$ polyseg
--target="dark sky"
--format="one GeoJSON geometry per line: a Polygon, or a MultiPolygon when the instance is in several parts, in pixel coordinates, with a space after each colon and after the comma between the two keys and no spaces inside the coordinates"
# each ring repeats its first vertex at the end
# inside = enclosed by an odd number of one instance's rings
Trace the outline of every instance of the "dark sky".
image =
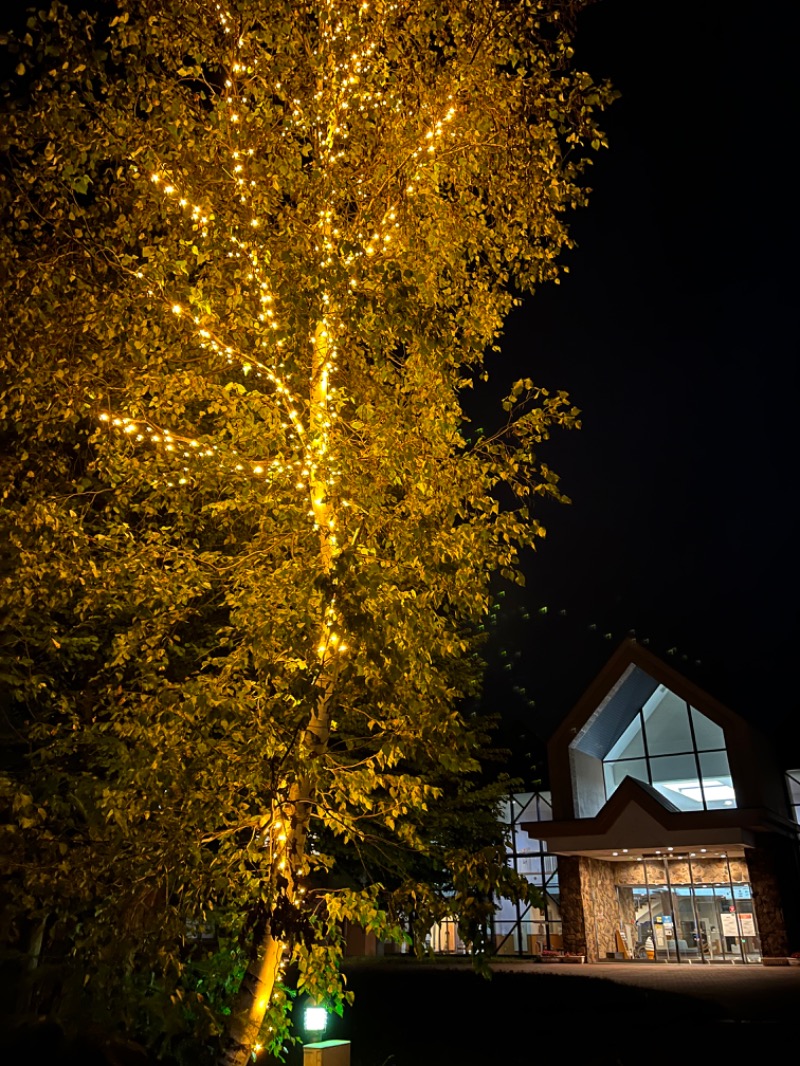
{"type": "Polygon", "coordinates": [[[526,376],[553,389],[565,388],[583,412],[581,432],[556,436],[545,453],[574,503],[540,510],[549,534],[529,564],[526,593],[507,593],[493,631],[505,652],[489,675],[485,703],[506,716],[504,736],[524,762],[537,737],[547,736],[628,631],[731,707],[787,743],[798,740],[795,688],[797,563],[795,503],[797,338],[796,251],[798,232],[793,144],[796,140],[798,5],[699,0],[688,4],[601,0],[581,17],[576,60],[597,78],[609,77],[622,96],[604,117],[610,145],[591,170],[592,203],[573,219],[578,248],[567,257],[571,272],[562,283],[537,292],[509,321],[495,378],[526,376]]]}

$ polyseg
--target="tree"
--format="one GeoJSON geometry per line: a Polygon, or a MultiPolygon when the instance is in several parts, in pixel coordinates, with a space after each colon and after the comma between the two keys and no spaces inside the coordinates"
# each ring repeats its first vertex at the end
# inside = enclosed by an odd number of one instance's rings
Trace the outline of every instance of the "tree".
{"type": "Polygon", "coordinates": [[[553,428],[578,424],[569,400],[519,380],[511,390],[499,429],[470,436],[463,397],[486,377],[484,362],[518,293],[558,277],[568,209],[584,204],[585,149],[604,143],[594,118],[613,94],[572,68],[571,27],[581,4],[554,0],[412,0],[408,3],[109,0],[88,13],[56,1],[10,40],[15,67],[3,128],[2,239],[7,336],[2,393],[7,703],[20,758],[5,776],[9,912],[73,974],[52,993],[64,1012],[74,997],[125,989],[115,1009],[133,1029],[171,998],[202,1040],[221,1031],[219,1063],[244,1063],[259,1040],[280,1047],[288,997],[278,975],[290,957],[310,995],[341,1001],[335,937],[345,917],[384,932],[392,925],[379,884],[332,888],[330,839],[353,850],[378,840],[411,854],[431,852],[420,815],[439,798],[442,778],[474,773],[482,735],[463,708],[479,677],[475,633],[490,604],[491,575],[519,581],[518,554],[544,534],[533,507],[537,496],[560,497],[556,475],[537,453],[553,428]],[[214,948],[204,952],[199,930],[214,920],[214,948]]]}

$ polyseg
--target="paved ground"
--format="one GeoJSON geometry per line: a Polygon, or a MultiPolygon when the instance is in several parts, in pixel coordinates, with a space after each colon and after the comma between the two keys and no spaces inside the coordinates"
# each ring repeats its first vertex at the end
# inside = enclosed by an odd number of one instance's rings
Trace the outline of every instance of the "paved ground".
{"type": "Polygon", "coordinates": [[[419,964],[406,960],[347,960],[346,971],[357,1002],[333,1028],[328,1037],[351,1040],[351,1066],[539,1066],[545,1058],[589,1066],[704,1066],[713,1062],[728,1066],[761,1061],[770,1049],[786,1046],[788,1058],[796,1060],[800,1017],[800,968],[753,965],[687,965],[611,962],[592,965],[538,964],[515,960],[493,964],[493,978],[487,982],[470,971],[469,962],[458,960],[419,964]]]}
{"type": "Polygon", "coordinates": [[[760,965],[718,964],[688,964],[682,965],[639,962],[635,963],[613,962],[576,966],[561,964],[536,964],[521,962],[504,966],[503,962],[492,966],[495,971],[541,972],[544,967],[555,976],[576,976],[600,979],[618,984],[682,995],[717,1005],[731,1021],[743,1022],[782,1021],[800,1014],[800,967],[767,967],[760,965]]]}

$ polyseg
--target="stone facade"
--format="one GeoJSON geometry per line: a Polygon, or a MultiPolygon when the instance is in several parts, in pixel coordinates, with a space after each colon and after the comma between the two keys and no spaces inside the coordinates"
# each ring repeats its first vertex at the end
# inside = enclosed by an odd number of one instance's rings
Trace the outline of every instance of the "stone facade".
{"type": "Polygon", "coordinates": [[[619,923],[619,913],[612,864],[591,858],[561,857],[559,863],[560,903],[564,934],[564,947],[567,952],[586,955],[586,962],[595,962],[605,958],[607,953],[616,950],[616,933],[619,923]]]}
{"type": "Polygon", "coordinates": [[[747,864],[743,859],[731,858],[729,862],[724,859],[693,859],[689,861],[669,859],[668,874],[663,860],[619,862],[613,864],[614,882],[621,885],[656,885],[669,883],[673,885],[708,884],[729,884],[729,870],[732,883],[744,883],[750,880],[747,864]]]}
{"type": "Polygon", "coordinates": [[[747,852],[747,863],[756,911],[763,956],[786,956],[790,950],[786,930],[786,926],[779,889],[771,854],[764,847],[747,852]]]}
{"type": "Polygon", "coordinates": [[[559,903],[562,922],[564,948],[568,953],[586,954],[586,929],[584,917],[584,908],[581,888],[580,861],[577,857],[559,857],[559,886],[560,896],[559,903]]]}
{"type": "Polygon", "coordinates": [[[587,962],[596,962],[606,957],[607,953],[617,951],[616,932],[619,927],[619,911],[612,863],[590,858],[580,858],[581,889],[585,918],[587,962]]]}

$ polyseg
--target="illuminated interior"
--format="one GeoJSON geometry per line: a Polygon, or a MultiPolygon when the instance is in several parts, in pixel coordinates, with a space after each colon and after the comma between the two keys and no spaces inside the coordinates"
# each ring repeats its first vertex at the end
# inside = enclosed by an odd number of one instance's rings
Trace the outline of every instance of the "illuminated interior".
{"type": "Polygon", "coordinates": [[[603,759],[603,769],[606,797],[610,797],[625,777],[630,776],[649,783],[678,809],[687,811],[737,806],[736,797],[729,768],[723,730],[707,717],[678,697],[663,685],[659,685],[637,712],[603,759]]]}

